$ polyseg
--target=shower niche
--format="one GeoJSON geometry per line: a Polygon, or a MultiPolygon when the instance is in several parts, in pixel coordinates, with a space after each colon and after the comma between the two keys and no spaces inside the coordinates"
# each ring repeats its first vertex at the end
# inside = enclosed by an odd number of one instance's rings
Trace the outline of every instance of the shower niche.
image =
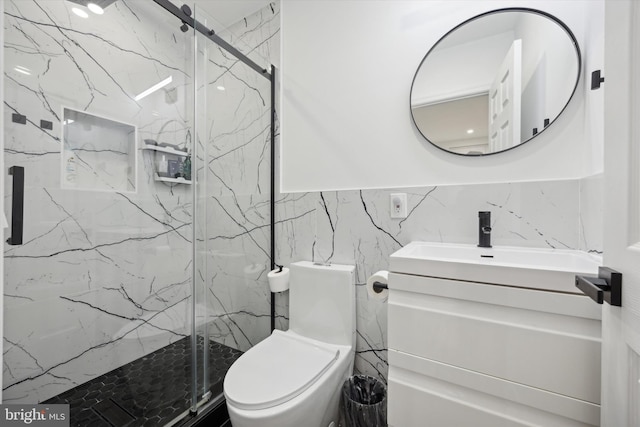
{"type": "Polygon", "coordinates": [[[61,188],[66,189],[88,190],[136,193],[136,168],[137,162],[135,144],[137,132],[136,126],[76,110],[63,108],[63,143],[61,147],[61,175],[61,188]]]}

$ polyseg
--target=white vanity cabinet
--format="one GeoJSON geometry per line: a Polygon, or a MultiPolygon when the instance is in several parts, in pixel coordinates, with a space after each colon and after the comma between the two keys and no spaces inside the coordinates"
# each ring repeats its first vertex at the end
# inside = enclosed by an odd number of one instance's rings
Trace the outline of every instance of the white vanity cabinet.
{"type": "MultiPolygon", "coordinates": [[[[573,426],[598,426],[600,419],[600,307],[584,295],[548,290],[425,276],[410,271],[389,273],[388,341],[389,345],[388,416],[389,427],[458,427],[539,426],[550,427],[573,426]]],[[[392,258],[392,268],[403,265],[392,258]]]]}

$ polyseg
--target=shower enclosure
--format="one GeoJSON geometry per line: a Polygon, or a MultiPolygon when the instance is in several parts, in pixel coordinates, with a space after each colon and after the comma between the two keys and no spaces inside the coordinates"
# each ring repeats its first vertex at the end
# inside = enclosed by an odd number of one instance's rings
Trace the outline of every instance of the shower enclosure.
{"type": "Polygon", "coordinates": [[[272,265],[273,140],[272,71],[268,55],[278,6],[273,4],[228,29],[196,7],[180,9],[168,1],[101,0],[102,14],[91,12],[83,0],[4,1],[4,211],[9,223],[4,251],[3,403],[69,403],[71,408],[71,426],[170,425],[198,412],[203,405],[221,402],[224,373],[239,355],[271,333],[271,298],[265,278],[272,265]]]}

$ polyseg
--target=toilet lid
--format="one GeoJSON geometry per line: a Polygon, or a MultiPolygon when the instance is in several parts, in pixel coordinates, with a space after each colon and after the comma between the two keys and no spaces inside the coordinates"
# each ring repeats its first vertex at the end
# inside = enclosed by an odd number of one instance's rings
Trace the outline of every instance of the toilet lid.
{"type": "Polygon", "coordinates": [[[338,358],[339,350],[335,348],[323,347],[295,338],[286,333],[276,330],[272,335],[246,352],[231,366],[224,380],[224,393],[228,402],[240,409],[262,409],[272,407],[288,401],[301,393],[313,384],[338,358]]]}

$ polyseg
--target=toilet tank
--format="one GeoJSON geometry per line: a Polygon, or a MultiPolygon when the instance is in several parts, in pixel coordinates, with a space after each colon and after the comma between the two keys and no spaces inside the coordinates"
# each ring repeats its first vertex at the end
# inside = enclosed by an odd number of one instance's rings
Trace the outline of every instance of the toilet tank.
{"type": "Polygon", "coordinates": [[[355,312],[355,267],[335,264],[331,265],[317,265],[307,261],[303,261],[290,264],[290,288],[289,309],[290,315],[289,324],[291,330],[303,336],[332,344],[355,346],[356,317],[355,312]]]}

